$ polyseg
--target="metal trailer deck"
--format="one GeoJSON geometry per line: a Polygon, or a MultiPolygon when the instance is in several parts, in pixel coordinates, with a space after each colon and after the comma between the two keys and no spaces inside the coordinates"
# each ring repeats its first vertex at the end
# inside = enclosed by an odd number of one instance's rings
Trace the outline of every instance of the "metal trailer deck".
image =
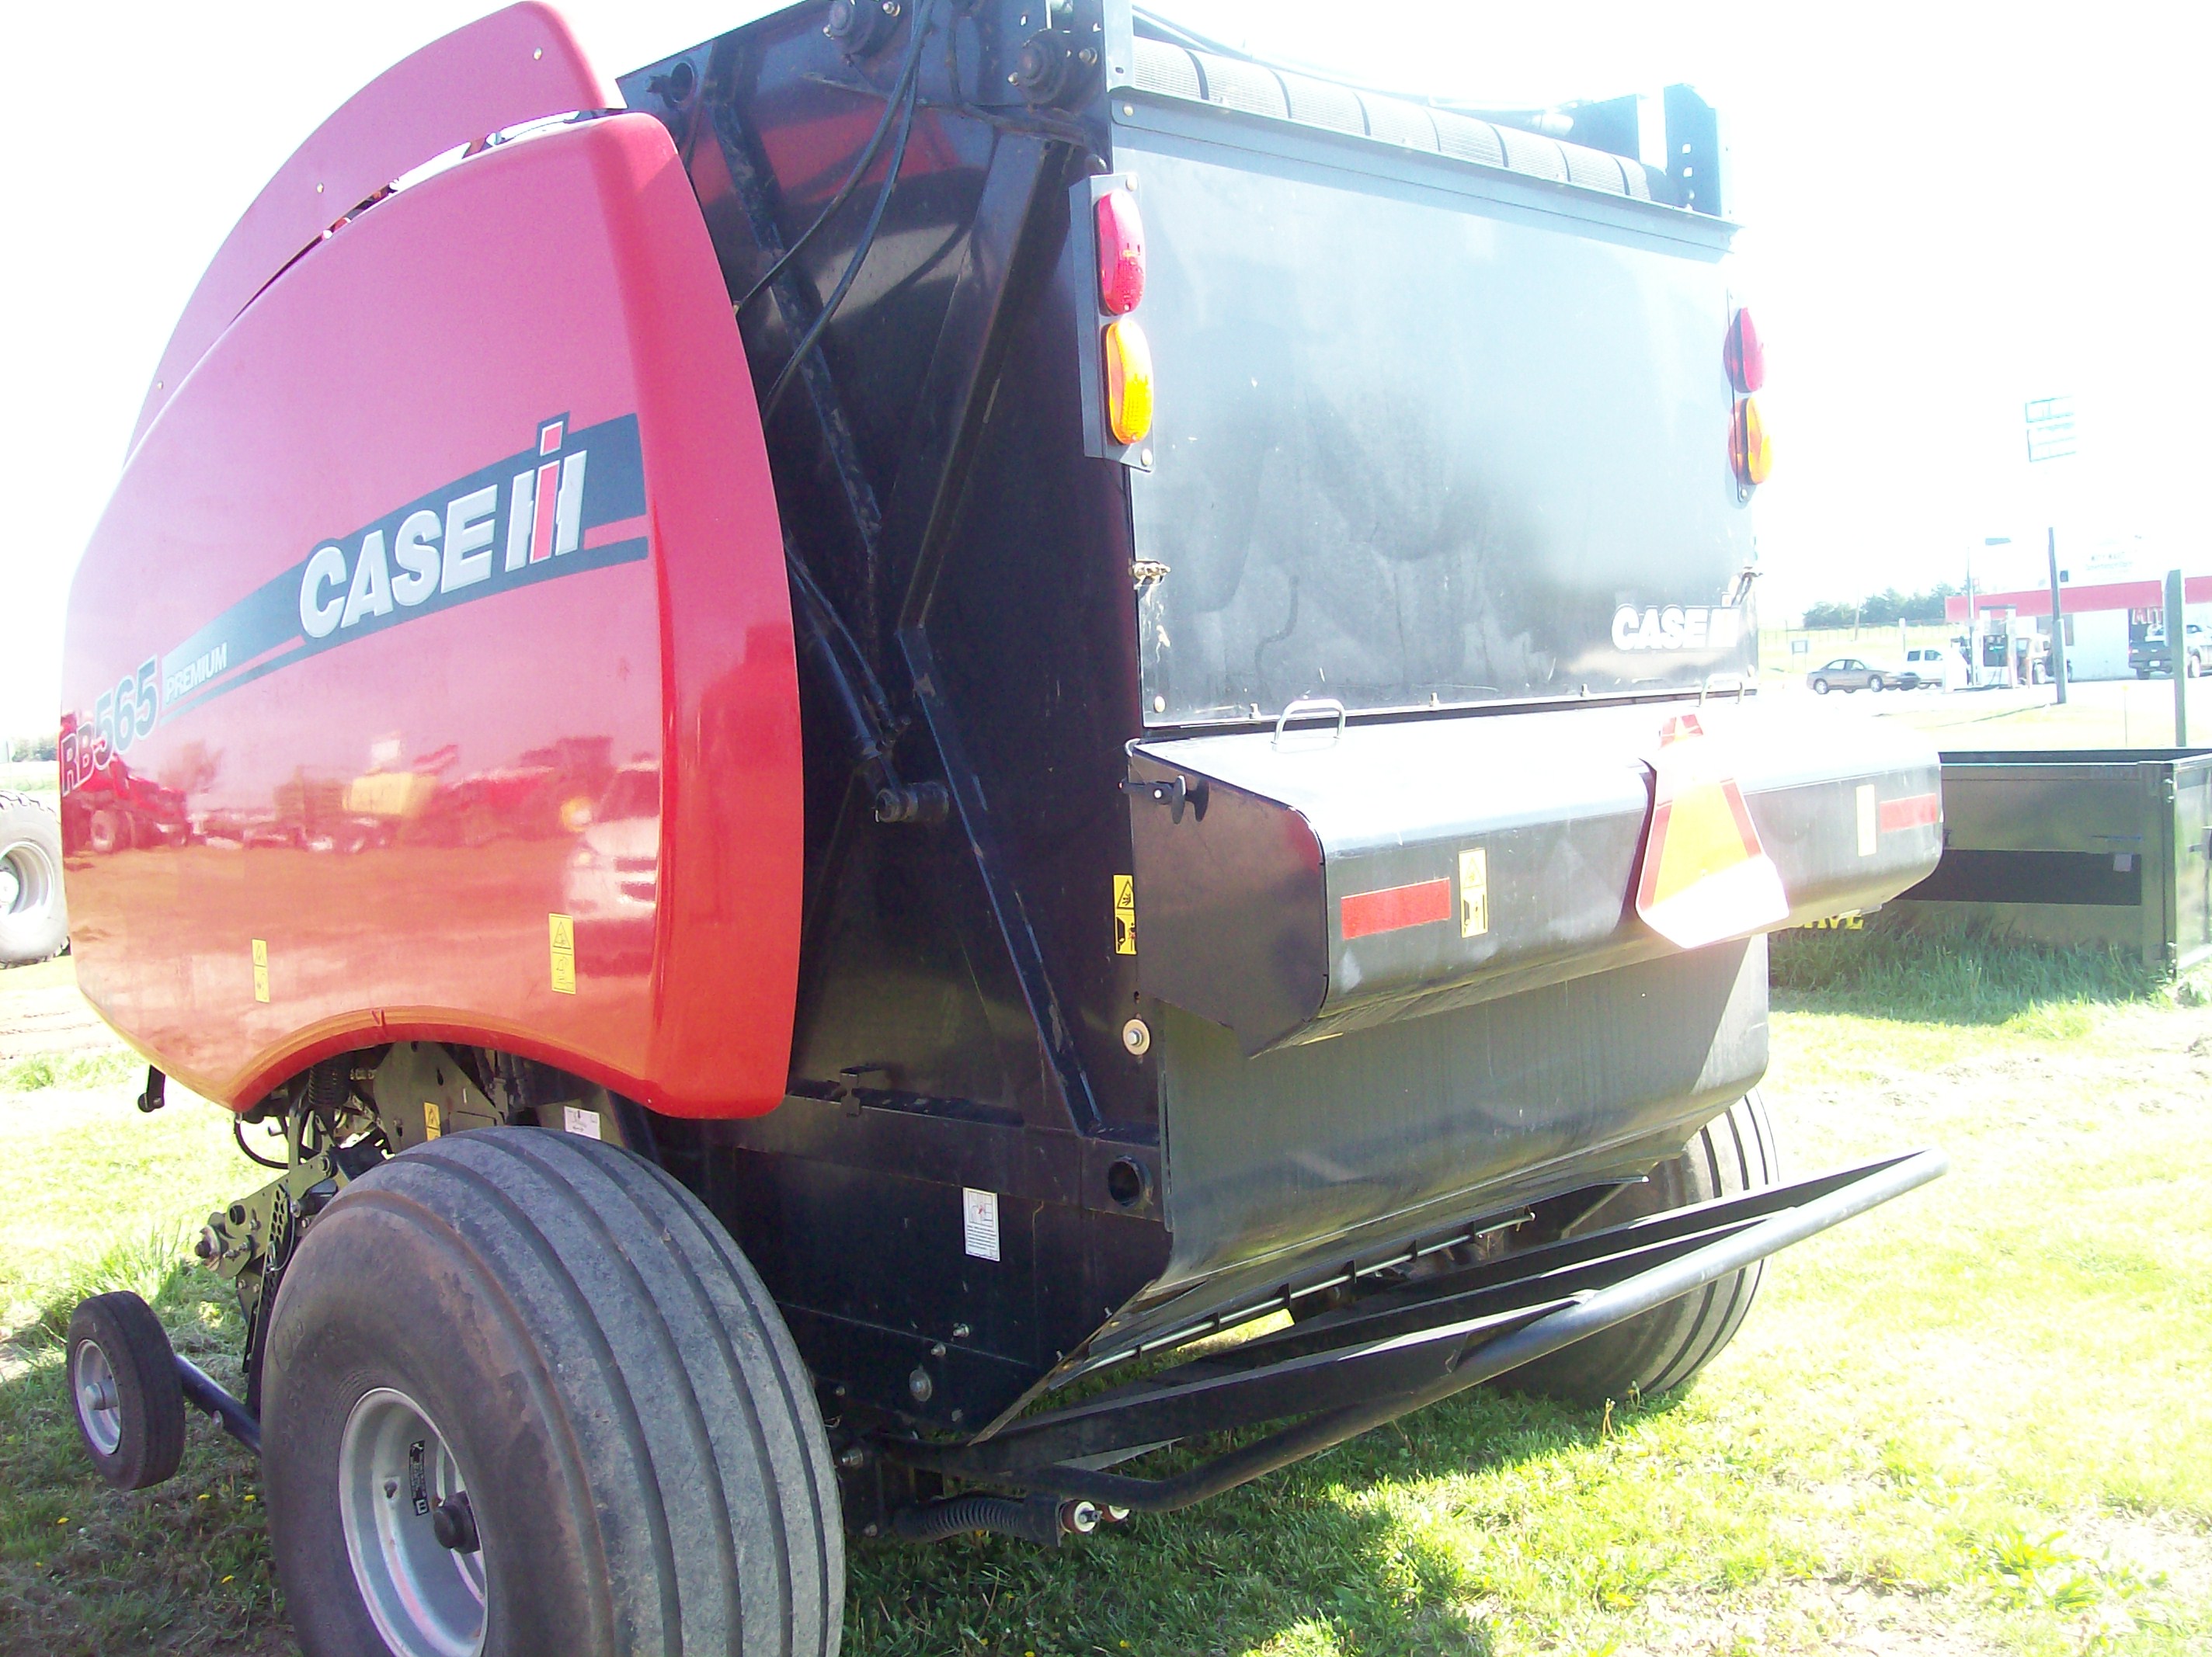
{"type": "Polygon", "coordinates": [[[2212,956],[2212,748],[2029,751],[1954,751],[1941,755],[1945,831],[1943,856],[1934,872],[1894,901],[1913,925],[1948,930],[1978,928],[2062,947],[2107,946],[2135,952],[2154,968],[2178,972],[2212,956]]]}

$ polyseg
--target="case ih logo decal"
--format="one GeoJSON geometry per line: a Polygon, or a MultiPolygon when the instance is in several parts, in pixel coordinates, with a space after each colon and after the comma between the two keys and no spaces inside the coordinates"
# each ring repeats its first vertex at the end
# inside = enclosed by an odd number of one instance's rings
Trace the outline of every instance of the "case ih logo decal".
{"type": "Polygon", "coordinates": [[[1673,605],[1640,609],[1633,605],[1621,605],[1612,622],[1611,635],[1614,648],[1627,652],[1725,650],[1736,646],[1741,636],[1743,610],[1737,607],[1686,607],[1673,605]]]}
{"type": "Polygon", "coordinates": [[[168,718],[279,668],[421,616],[537,581],[644,558],[647,551],[641,462],[635,415],[570,431],[566,416],[543,422],[532,446],[408,503],[361,528],[318,543],[300,563],[268,582],[160,658],[149,658],[75,723],[64,779],[73,788],[168,718]]]}

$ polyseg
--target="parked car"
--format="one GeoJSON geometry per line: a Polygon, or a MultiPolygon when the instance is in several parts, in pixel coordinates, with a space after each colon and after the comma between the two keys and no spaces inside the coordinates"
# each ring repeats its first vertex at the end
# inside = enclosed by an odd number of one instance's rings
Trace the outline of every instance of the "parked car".
{"type": "Polygon", "coordinates": [[[1942,686],[1950,683],[1950,669],[1954,662],[1963,667],[1963,659],[1954,652],[1940,647],[1924,646],[1908,649],[1905,654],[1905,671],[1915,685],[1923,684],[1942,686]]]}
{"type": "Polygon", "coordinates": [[[1838,659],[1808,673],[1807,681],[1815,693],[1824,695],[1834,689],[1851,692],[1863,689],[1878,692],[1888,687],[1915,689],[1922,683],[1917,672],[1881,670],[1856,658],[1838,659]]]}
{"type": "MultiPolygon", "coordinates": [[[[2137,679],[2167,677],[2171,670],[2166,640],[2162,631],[2131,641],[2130,665],[2137,679]]],[[[2191,622],[2186,626],[2186,649],[2183,670],[2186,677],[2197,677],[2212,671],[2212,637],[2201,624],[2191,622]]]]}

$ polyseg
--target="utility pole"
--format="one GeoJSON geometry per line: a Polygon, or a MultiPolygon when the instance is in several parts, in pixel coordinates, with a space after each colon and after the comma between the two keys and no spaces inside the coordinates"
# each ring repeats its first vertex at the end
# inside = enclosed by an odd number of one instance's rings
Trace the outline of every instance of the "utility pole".
{"type": "Polygon", "coordinates": [[[2186,668],[2187,640],[2183,572],[2178,568],[2168,571],[2165,582],[2165,625],[2174,699],[2174,745],[2178,748],[2188,747],[2186,690],[2188,681],[2186,668]]]}
{"type": "Polygon", "coordinates": [[[2054,525],[2047,529],[2047,540],[2051,603],[2051,671],[2056,690],[2056,703],[2062,706],[2068,702],[2068,686],[2060,568],[2056,556],[2055,528],[2054,525]]]}

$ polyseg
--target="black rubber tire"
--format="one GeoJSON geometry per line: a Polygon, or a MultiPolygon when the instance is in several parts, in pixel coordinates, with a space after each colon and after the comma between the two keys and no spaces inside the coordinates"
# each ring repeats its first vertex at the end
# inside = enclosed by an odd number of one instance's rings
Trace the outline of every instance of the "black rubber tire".
{"type": "Polygon", "coordinates": [[[58,954],[69,939],[58,818],[52,808],[26,794],[0,791],[0,861],[15,877],[4,885],[10,896],[0,901],[0,966],[29,964],[58,954]]]}
{"type": "Polygon", "coordinates": [[[1829,681],[1823,678],[1816,678],[1811,682],[1811,689],[1818,695],[1828,695],[1832,688],[1829,681]]]}
{"type": "Polygon", "coordinates": [[[420,1403],[458,1460],[482,1539],[486,1583],[485,1657],[720,1654],[832,1657],[841,1642],[845,1555],[836,1483],[809,1375],[760,1279],[707,1209],[665,1173],[620,1147],[530,1128],[493,1128],[447,1137],[407,1150],[353,1182],[310,1227],[287,1269],[274,1310],[263,1387],[265,1484],[276,1562],[296,1634],[308,1657],[354,1657],[386,1651],[352,1572],[338,1505],[338,1453],[349,1412],[371,1388],[394,1387],[420,1403]]]}
{"type": "MultiPolygon", "coordinates": [[[[1601,1332],[1498,1379],[1503,1388],[1590,1406],[1669,1393],[1688,1383],[1735,1337],[1757,1292],[1764,1266],[1756,1263],[1679,1299],[1601,1332]]],[[[1626,1189],[1595,1215],[1584,1230],[1601,1229],[1636,1218],[1771,1185],[1780,1176],[1771,1126],[1755,1092],[1702,1128],[1682,1155],[1653,1169],[1646,1184],[1626,1189]]]]}
{"type": "Polygon", "coordinates": [[[149,1305],[137,1294],[120,1290],[89,1297],[74,1309],[67,1332],[64,1372],[82,1443],[103,1479],[118,1490],[145,1489],[168,1480],[178,1470],[185,1442],[185,1405],[170,1341],[149,1305]],[[93,1439],[77,1386],[81,1348],[94,1344],[106,1361],[116,1393],[115,1411],[120,1435],[112,1449],[105,1449],[93,1439]]]}

